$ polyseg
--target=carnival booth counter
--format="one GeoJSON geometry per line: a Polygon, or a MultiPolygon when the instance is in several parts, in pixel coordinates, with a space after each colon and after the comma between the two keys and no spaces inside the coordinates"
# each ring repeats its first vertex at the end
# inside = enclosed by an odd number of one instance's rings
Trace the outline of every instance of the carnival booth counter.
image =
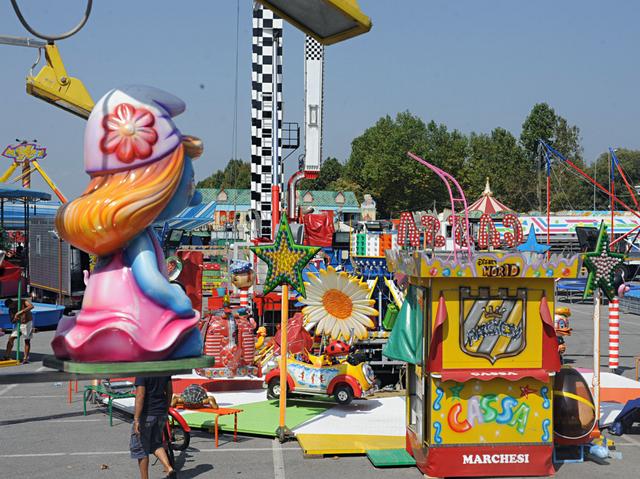
{"type": "Polygon", "coordinates": [[[553,474],[553,377],[560,367],[552,313],[554,306],[554,279],[576,277],[580,261],[578,256],[568,258],[533,254],[478,253],[468,261],[452,261],[420,251],[390,251],[387,256],[389,268],[410,278],[407,299],[393,329],[385,355],[408,363],[406,448],[414,457],[420,470],[431,476],[540,476],[553,474]]]}

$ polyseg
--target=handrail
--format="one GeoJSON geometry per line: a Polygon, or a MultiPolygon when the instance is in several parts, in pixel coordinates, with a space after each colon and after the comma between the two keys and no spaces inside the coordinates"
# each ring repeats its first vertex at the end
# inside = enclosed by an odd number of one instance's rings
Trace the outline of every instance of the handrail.
{"type": "MultiPolygon", "coordinates": [[[[462,201],[464,208],[464,220],[462,236],[466,240],[467,246],[466,250],[469,263],[472,259],[471,250],[471,241],[469,229],[468,206],[464,192],[455,178],[447,172],[428,162],[411,152],[407,152],[408,156],[433,171],[444,183],[449,193],[452,212],[455,219],[455,201],[462,201]],[[450,182],[453,183],[460,197],[456,199],[453,194],[450,182]]],[[[453,244],[453,250],[452,252],[454,260],[457,261],[457,255],[458,245],[454,237],[453,244]]],[[[456,224],[453,224],[452,232],[455,232],[456,224]]]]}

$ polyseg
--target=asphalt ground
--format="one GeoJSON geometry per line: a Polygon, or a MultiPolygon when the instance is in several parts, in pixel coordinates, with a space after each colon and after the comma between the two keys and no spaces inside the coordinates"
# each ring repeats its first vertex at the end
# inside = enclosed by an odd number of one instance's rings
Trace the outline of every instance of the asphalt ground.
{"type": "MultiPolygon", "coordinates": [[[[0,384],[0,478],[139,478],[137,463],[129,457],[130,416],[114,411],[114,425],[110,428],[105,407],[88,405],[88,416],[83,416],[82,393],[74,394],[70,405],[67,400],[67,382],[61,383],[37,383],[20,385],[0,384]]],[[[212,433],[196,431],[192,434],[190,449],[178,456],[181,478],[243,478],[259,479],[310,478],[317,479],[356,478],[360,479],[387,478],[401,479],[423,477],[416,468],[375,469],[365,456],[306,458],[295,441],[282,444],[271,439],[241,436],[236,444],[230,435],[222,434],[219,449],[214,447],[212,433]]],[[[613,438],[623,459],[610,459],[607,464],[597,464],[591,461],[560,465],[556,477],[574,479],[637,477],[640,466],[640,436],[625,435],[613,438]]],[[[592,304],[571,304],[573,335],[567,338],[567,361],[575,366],[592,367],[592,304]]],[[[640,355],[640,316],[621,313],[621,374],[635,378],[634,356],[640,355]]],[[[0,374],[42,370],[41,357],[51,352],[49,345],[53,332],[40,332],[34,336],[32,364],[0,369],[0,374]]],[[[603,351],[602,358],[603,370],[607,371],[607,312],[603,306],[601,328],[603,351]]],[[[163,477],[161,465],[151,460],[151,478],[163,477]]],[[[0,348],[4,348],[7,337],[1,337],[0,348]]],[[[79,382],[80,392],[86,383],[79,382]]]]}

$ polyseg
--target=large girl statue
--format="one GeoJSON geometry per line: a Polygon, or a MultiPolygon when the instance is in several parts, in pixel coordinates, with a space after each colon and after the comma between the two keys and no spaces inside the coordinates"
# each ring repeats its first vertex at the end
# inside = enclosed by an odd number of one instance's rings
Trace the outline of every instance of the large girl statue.
{"type": "Polygon", "coordinates": [[[98,256],[98,261],[88,281],[82,308],[75,318],[65,318],[60,322],[51,346],[58,358],[85,362],[144,361],[200,356],[203,344],[196,326],[200,317],[182,289],[167,280],[163,255],[151,225],[172,218],[189,204],[196,204],[192,161],[202,153],[202,144],[198,139],[181,135],[171,118],[185,111],[185,104],[175,96],[154,88],[142,86],[128,86],[108,92],[93,108],[85,132],[84,163],[91,180],[83,195],[60,208],[56,217],[56,227],[62,238],[80,249],[98,256]]]}

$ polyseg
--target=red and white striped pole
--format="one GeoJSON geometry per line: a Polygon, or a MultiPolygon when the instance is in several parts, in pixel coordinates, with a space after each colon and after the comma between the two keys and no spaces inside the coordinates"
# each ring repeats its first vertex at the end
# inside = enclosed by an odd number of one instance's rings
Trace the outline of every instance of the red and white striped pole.
{"type": "Polygon", "coordinates": [[[619,299],[617,296],[609,302],[609,369],[616,370],[619,366],[619,299]]]}
{"type": "Polygon", "coordinates": [[[241,289],[239,294],[240,300],[240,307],[243,307],[248,308],[249,306],[249,291],[246,289],[241,289]]]}

